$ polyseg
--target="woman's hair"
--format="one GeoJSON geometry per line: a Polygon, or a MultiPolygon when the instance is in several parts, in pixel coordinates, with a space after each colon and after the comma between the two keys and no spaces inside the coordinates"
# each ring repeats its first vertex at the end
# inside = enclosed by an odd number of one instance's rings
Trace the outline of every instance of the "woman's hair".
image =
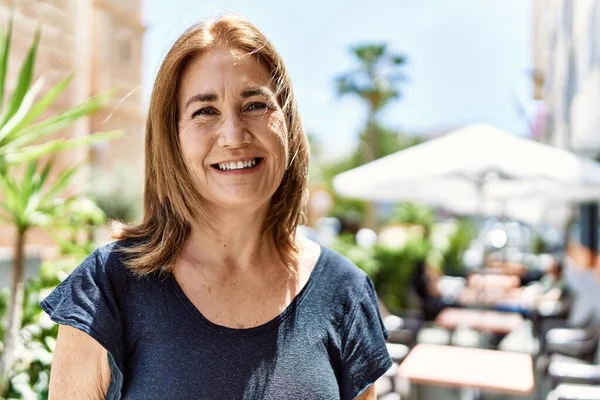
{"type": "Polygon", "coordinates": [[[145,275],[155,272],[170,272],[190,232],[192,221],[200,221],[210,226],[210,217],[202,206],[203,200],[195,187],[182,156],[178,134],[178,99],[183,71],[192,60],[215,49],[236,49],[254,57],[268,70],[286,120],[288,149],[286,170],[281,183],[272,198],[263,228],[263,234],[271,238],[281,260],[289,266],[298,252],[295,242],[296,228],[303,218],[303,194],[307,187],[309,152],[307,139],[301,124],[291,83],[282,59],[270,42],[253,24],[243,18],[232,16],[222,16],[216,19],[194,25],[180,36],[166,56],[158,72],[152,93],[146,126],[144,203],[142,221],[138,225],[123,227],[113,233],[114,239],[130,239],[132,244],[122,247],[127,254],[126,265],[138,275],[145,275]]]}

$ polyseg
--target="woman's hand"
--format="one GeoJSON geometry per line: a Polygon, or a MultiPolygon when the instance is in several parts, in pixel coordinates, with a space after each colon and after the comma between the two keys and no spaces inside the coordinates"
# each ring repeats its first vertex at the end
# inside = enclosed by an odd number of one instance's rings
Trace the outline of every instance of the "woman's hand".
{"type": "Polygon", "coordinates": [[[110,368],[108,363],[107,352],[100,344],[87,334],[73,327],[60,325],[51,370],[49,393],[49,400],[105,399],[110,381],[110,368]]]}

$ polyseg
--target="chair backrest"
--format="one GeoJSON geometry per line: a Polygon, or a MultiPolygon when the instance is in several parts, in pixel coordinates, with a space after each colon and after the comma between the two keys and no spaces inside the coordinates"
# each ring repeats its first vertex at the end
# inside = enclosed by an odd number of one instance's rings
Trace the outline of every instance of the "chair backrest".
{"type": "Polygon", "coordinates": [[[594,325],[596,317],[594,311],[590,311],[582,321],[573,325],[580,327],[583,329],[587,329],[594,325]]]}
{"type": "Polygon", "coordinates": [[[600,337],[600,316],[596,310],[595,310],[591,312],[591,314],[589,320],[587,324],[584,328],[585,329],[598,337],[600,337]]]}
{"type": "Polygon", "coordinates": [[[590,321],[588,326],[584,328],[588,333],[590,338],[593,342],[593,353],[592,357],[590,361],[596,364],[600,364],[600,316],[596,310],[594,310],[591,315],[590,321]]]}

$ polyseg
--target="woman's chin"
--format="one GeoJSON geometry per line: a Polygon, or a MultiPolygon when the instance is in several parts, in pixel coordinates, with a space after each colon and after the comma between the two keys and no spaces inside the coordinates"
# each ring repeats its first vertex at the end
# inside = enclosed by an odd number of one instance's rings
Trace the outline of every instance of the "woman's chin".
{"type": "Polygon", "coordinates": [[[270,201],[270,197],[262,196],[256,194],[258,193],[250,194],[243,194],[235,193],[237,194],[221,195],[216,197],[216,201],[211,201],[212,204],[218,208],[222,208],[230,210],[233,210],[238,208],[248,210],[249,207],[257,209],[266,204],[270,201]]]}

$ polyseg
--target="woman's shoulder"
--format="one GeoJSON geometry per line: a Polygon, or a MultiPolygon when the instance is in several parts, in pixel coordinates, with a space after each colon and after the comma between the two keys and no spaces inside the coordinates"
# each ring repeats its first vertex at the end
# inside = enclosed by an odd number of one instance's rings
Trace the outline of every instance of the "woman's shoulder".
{"type": "Polygon", "coordinates": [[[321,246],[322,251],[320,263],[320,271],[330,288],[353,292],[354,293],[362,291],[368,284],[369,280],[368,275],[349,259],[336,251],[325,246],[321,246]]]}
{"type": "Polygon", "coordinates": [[[107,278],[108,280],[116,279],[120,280],[133,275],[126,267],[127,253],[127,249],[135,245],[135,242],[128,240],[119,240],[98,246],[86,259],[85,258],[73,273],[83,274],[91,274],[95,276],[107,278]]]}

